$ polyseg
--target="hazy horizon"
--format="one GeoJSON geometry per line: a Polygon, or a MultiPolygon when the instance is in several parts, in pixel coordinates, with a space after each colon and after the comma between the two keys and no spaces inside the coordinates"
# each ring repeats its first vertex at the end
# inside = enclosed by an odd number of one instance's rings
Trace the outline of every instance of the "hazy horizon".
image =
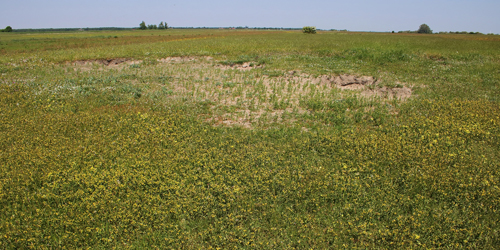
{"type": "Polygon", "coordinates": [[[284,1],[268,1],[256,0],[251,3],[216,0],[210,2],[197,0],[185,1],[169,1],[151,0],[139,2],[127,0],[122,1],[112,0],[73,2],[58,0],[47,1],[22,0],[5,2],[0,12],[0,28],[10,26],[16,29],[124,27],[130,28],[138,27],[140,22],[144,21],[148,24],[158,24],[163,21],[174,27],[254,27],[299,28],[305,26],[315,26],[319,29],[328,29],[377,32],[415,30],[423,23],[428,24],[434,32],[445,31],[461,31],[489,33],[500,33],[500,16],[496,13],[500,6],[500,2],[488,0],[468,1],[454,1],[448,0],[398,1],[394,0],[382,1],[355,0],[349,2],[312,0],[306,4],[298,0],[284,1]]]}

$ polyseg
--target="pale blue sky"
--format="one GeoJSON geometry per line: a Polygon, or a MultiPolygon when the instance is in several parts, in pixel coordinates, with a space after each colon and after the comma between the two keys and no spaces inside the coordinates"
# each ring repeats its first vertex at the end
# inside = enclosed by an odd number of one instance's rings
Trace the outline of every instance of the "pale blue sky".
{"type": "Polygon", "coordinates": [[[217,27],[241,26],[258,27],[292,27],[315,26],[321,29],[345,29],[353,31],[382,31],[417,30],[420,24],[426,23],[435,31],[477,31],[485,33],[500,33],[500,0],[384,0],[368,0],[334,1],[312,0],[306,1],[290,0],[284,1],[260,0],[242,1],[212,0],[208,1],[194,0],[176,1],[146,0],[142,1],[120,0],[0,0],[0,28],[10,25],[14,28],[69,28],[92,27],[137,27],[141,21],[151,24],[157,24],[161,21],[166,21],[170,26],[217,27]]]}

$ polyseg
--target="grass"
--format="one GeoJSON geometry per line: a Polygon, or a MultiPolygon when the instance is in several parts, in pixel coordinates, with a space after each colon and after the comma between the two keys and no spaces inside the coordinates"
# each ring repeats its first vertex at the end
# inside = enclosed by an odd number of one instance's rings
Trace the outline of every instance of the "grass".
{"type": "Polygon", "coordinates": [[[499,245],[500,177],[499,40],[497,36],[391,34],[322,32],[310,37],[299,32],[239,30],[170,30],[164,31],[75,32],[52,34],[0,34],[0,248],[188,248],[298,249],[309,248],[493,248],[499,245]],[[334,77],[341,74],[374,76],[378,83],[358,89],[344,89],[335,84],[334,77]],[[129,60],[117,65],[102,65],[97,60],[118,58],[129,60]],[[398,99],[390,93],[411,89],[411,97],[398,99]],[[245,63],[254,63],[245,69],[238,67],[245,63]],[[74,63],[90,59],[92,63],[74,63]]]}

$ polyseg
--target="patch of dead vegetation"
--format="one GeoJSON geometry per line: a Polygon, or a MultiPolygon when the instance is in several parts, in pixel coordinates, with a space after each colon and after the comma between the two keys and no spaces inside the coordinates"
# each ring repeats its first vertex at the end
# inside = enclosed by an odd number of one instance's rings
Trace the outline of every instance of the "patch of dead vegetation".
{"type": "Polygon", "coordinates": [[[234,69],[242,71],[246,71],[259,68],[263,68],[263,65],[259,65],[258,63],[254,62],[245,62],[241,64],[217,64],[216,67],[225,70],[234,69]]]}
{"type": "MultiPolygon", "coordinates": [[[[122,69],[127,66],[134,65],[138,65],[144,62],[141,60],[135,60],[127,58],[116,58],[112,59],[101,59],[83,60],[79,60],[71,62],[66,63],[66,65],[73,66],[75,70],[89,71],[93,69],[97,66],[100,70],[105,69],[122,69]]],[[[200,57],[189,56],[187,57],[169,57],[158,59],[157,58],[157,62],[162,63],[176,63],[197,62],[201,60],[210,61],[214,58],[208,56],[200,57]]]]}
{"type": "Polygon", "coordinates": [[[125,64],[129,65],[142,63],[142,60],[134,60],[123,58],[117,58],[115,59],[109,59],[103,60],[105,59],[95,60],[84,60],[76,61],[70,64],[77,66],[94,65],[102,65],[110,67],[118,66],[124,64],[125,64]]]}
{"type": "Polygon", "coordinates": [[[159,59],[156,61],[163,63],[182,63],[199,61],[200,59],[202,60],[209,61],[213,60],[213,58],[209,56],[199,57],[191,56],[187,56],[185,57],[168,57],[159,59]]]}
{"type": "Polygon", "coordinates": [[[85,71],[89,71],[93,69],[97,66],[101,69],[103,68],[112,69],[121,69],[125,67],[126,66],[134,65],[135,64],[139,64],[143,62],[142,60],[135,60],[124,58],[117,58],[113,59],[108,59],[86,60],[80,60],[68,63],[66,63],[67,65],[72,66],[75,71],[79,69],[80,70],[85,71]]]}

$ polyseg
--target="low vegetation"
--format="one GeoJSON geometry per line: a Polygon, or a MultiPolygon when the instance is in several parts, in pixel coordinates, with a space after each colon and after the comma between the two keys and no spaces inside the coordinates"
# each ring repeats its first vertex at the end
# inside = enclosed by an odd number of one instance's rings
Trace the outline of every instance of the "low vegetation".
{"type": "Polygon", "coordinates": [[[19,34],[0,34],[0,248],[91,248],[122,249],[151,248],[222,249],[432,248],[492,249],[499,245],[500,205],[500,88],[500,40],[497,36],[442,34],[437,35],[356,33],[319,31],[315,36],[302,35],[301,31],[213,30],[161,30],[19,34]]]}

